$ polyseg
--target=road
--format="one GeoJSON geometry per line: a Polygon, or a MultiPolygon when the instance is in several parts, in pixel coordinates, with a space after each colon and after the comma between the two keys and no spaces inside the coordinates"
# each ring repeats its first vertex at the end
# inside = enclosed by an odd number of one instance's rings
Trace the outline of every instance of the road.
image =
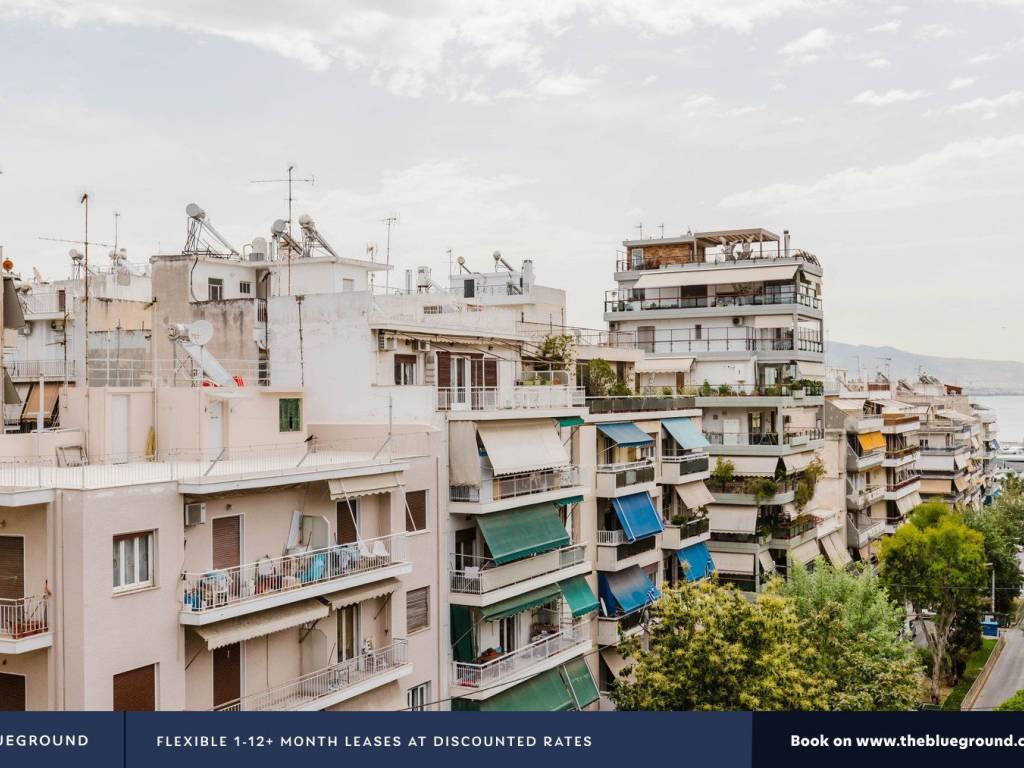
{"type": "MultiPolygon", "coordinates": [[[[980,710],[993,709],[1019,690],[1024,689],[1024,632],[1020,625],[1006,630],[1006,644],[990,676],[980,693],[972,709],[980,710]]],[[[1024,570],[1024,553],[1020,553],[1018,557],[1024,570]]]]}

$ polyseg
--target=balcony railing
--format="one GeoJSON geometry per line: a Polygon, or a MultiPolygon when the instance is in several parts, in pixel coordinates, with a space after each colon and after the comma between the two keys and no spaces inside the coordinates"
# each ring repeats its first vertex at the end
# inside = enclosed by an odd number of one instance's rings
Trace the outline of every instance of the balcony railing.
{"type": "Polygon", "coordinates": [[[897,460],[905,457],[914,455],[920,451],[920,445],[907,445],[902,447],[886,447],[885,454],[885,458],[891,460],[897,460]]]}
{"type": "MultiPolygon", "coordinates": [[[[616,546],[615,561],[621,561],[654,549],[657,543],[656,536],[652,535],[632,542],[628,541],[623,530],[597,530],[597,543],[602,546],[616,546]]],[[[604,561],[604,557],[599,551],[599,560],[604,561]]]]}
{"type": "Polygon", "coordinates": [[[656,394],[629,396],[586,397],[586,404],[591,414],[629,413],[633,412],[687,410],[695,407],[694,396],[692,392],[688,394],[681,394],[660,395],[656,394]]]}
{"type": "Polygon", "coordinates": [[[677,523],[669,522],[665,523],[666,528],[675,528],[679,529],[679,538],[682,540],[701,535],[708,532],[710,527],[710,518],[704,517],[691,518],[677,523]]]}
{"type": "Polygon", "coordinates": [[[50,630],[48,618],[48,596],[35,596],[18,599],[0,599],[0,639],[17,640],[35,635],[46,633],[50,630]]]}
{"type": "Polygon", "coordinates": [[[450,486],[449,500],[453,502],[468,502],[475,503],[496,501],[522,496],[548,492],[580,486],[580,469],[574,465],[560,468],[495,477],[482,488],[477,486],[450,486]]]}
{"type": "Polygon", "coordinates": [[[720,296],[649,296],[631,291],[613,291],[606,291],[604,306],[607,313],[671,309],[730,308],[752,306],[797,305],[819,310],[823,306],[820,297],[794,291],[758,292],[720,296]]]}
{"type": "Polygon", "coordinates": [[[677,473],[681,476],[708,471],[709,467],[709,458],[707,454],[693,455],[680,454],[682,455],[663,454],[661,459],[664,464],[671,464],[677,469],[677,473]]]}
{"type": "Polygon", "coordinates": [[[586,545],[580,542],[560,549],[542,553],[523,559],[497,566],[490,558],[451,555],[452,568],[450,572],[451,591],[455,593],[476,594],[483,594],[581,564],[585,561],[586,545]]]}
{"type": "Polygon", "coordinates": [[[596,474],[601,475],[614,475],[615,487],[619,488],[631,485],[654,482],[655,478],[655,468],[652,459],[644,459],[639,461],[614,464],[604,464],[596,466],[596,474]]]}
{"type": "Polygon", "coordinates": [[[887,482],[885,487],[887,492],[895,492],[921,480],[920,475],[915,473],[907,476],[901,479],[896,479],[887,482]]]}
{"type": "Polygon", "coordinates": [[[576,624],[565,625],[556,633],[542,638],[519,649],[484,663],[452,662],[453,685],[466,687],[485,688],[520,678],[525,670],[565,651],[581,646],[590,641],[590,624],[588,620],[576,624]]]}
{"type": "Polygon", "coordinates": [[[779,259],[814,264],[818,264],[817,258],[804,249],[784,248],[777,240],[760,243],[752,243],[750,252],[746,254],[738,254],[731,248],[717,248],[706,250],[701,255],[700,259],[693,258],[678,265],[667,263],[663,264],[660,259],[635,256],[629,258],[621,257],[616,260],[616,272],[655,270],[665,268],[675,269],[693,267],[703,267],[713,264],[770,264],[779,259]]]}
{"type": "Polygon", "coordinates": [[[772,538],[786,540],[796,538],[817,527],[817,521],[813,515],[808,514],[799,516],[795,519],[776,523],[772,530],[772,538]]]}
{"type": "Polygon", "coordinates": [[[390,646],[365,652],[354,658],[302,676],[294,680],[216,707],[215,711],[281,711],[314,708],[317,702],[341,693],[347,688],[399,668],[408,663],[406,639],[395,639],[390,646]]]}
{"type": "Polygon", "coordinates": [[[639,336],[634,347],[650,354],[684,355],[708,352],[741,352],[800,351],[820,354],[823,350],[822,338],[816,333],[802,332],[797,335],[795,344],[791,331],[780,337],[758,335],[759,330],[744,328],[705,329],[699,335],[694,329],[660,329],[645,337],[639,336]]]}
{"type": "Polygon", "coordinates": [[[538,385],[503,388],[495,387],[437,387],[437,410],[480,410],[549,409],[581,407],[585,404],[585,394],[583,388],[538,385]]]}
{"type": "Polygon", "coordinates": [[[22,295],[25,314],[51,314],[60,313],[71,309],[73,297],[64,291],[38,292],[33,291],[22,295]]]}
{"type": "Polygon", "coordinates": [[[400,533],[356,542],[336,545],[295,555],[264,559],[232,568],[211,570],[200,573],[184,572],[181,577],[183,610],[198,613],[206,612],[253,601],[314,585],[338,581],[351,576],[388,568],[405,561],[406,533],[400,533]]]}
{"type": "Polygon", "coordinates": [[[805,430],[793,430],[782,433],[774,432],[755,433],[751,432],[706,432],[705,435],[711,445],[716,446],[759,446],[802,445],[813,440],[821,440],[825,436],[822,429],[807,429],[805,430]]]}
{"type": "Polygon", "coordinates": [[[60,379],[64,378],[66,370],[68,378],[75,378],[76,368],[74,360],[54,359],[30,360],[12,359],[6,364],[9,374],[12,378],[27,378],[36,379],[40,376],[52,379],[60,379]]]}

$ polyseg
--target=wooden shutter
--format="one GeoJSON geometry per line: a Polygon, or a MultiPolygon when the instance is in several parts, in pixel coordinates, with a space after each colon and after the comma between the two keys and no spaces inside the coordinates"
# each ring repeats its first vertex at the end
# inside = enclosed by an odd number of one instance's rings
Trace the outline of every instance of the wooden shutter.
{"type": "Polygon", "coordinates": [[[232,516],[215,518],[212,523],[213,549],[213,568],[218,570],[238,567],[241,563],[240,545],[241,517],[236,515],[232,516]]]}
{"type": "Polygon", "coordinates": [[[429,626],[429,587],[422,588],[408,591],[406,595],[407,601],[407,632],[413,632],[429,626]]]}
{"type": "Polygon", "coordinates": [[[341,501],[337,502],[337,540],[339,544],[353,543],[359,540],[358,530],[353,519],[353,512],[357,521],[359,512],[358,503],[358,498],[351,500],[351,510],[349,505],[350,501],[341,501]]]}
{"type": "Polygon", "coordinates": [[[494,359],[487,359],[484,361],[483,382],[484,380],[483,386],[487,388],[497,388],[498,384],[498,375],[497,371],[498,361],[494,359]]]}
{"type": "Polygon", "coordinates": [[[230,645],[215,649],[213,653],[213,672],[214,706],[218,707],[241,698],[241,643],[235,643],[230,645]]]}
{"type": "Polygon", "coordinates": [[[0,673],[0,711],[26,711],[26,680],[25,676],[6,673],[0,673]]]}
{"type": "Polygon", "coordinates": [[[417,491],[406,492],[405,496],[408,509],[406,519],[406,531],[421,531],[427,529],[427,512],[426,508],[427,500],[427,490],[419,490],[417,491]]]}
{"type": "Polygon", "coordinates": [[[436,378],[438,388],[449,388],[451,385],[451,365],[450,360],[451,356],[449,352],[436,352],[437,365],[436,378]]]}
{"type": "Polygon", "coordinates": [[[151,665],[114,675],[113,680],[113,711],[155,711],[155,665],[151,665]]]}
{"type": "Polygon", "coordinates": [[[24,597],[24,539],[19,536],[0,536],[0,599],[18,600],[24,597]]]}

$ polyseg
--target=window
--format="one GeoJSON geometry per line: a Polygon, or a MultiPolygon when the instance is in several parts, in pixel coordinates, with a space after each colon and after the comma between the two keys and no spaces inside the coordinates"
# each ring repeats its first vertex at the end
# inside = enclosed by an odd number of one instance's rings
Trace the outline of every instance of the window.
{"type": "Polygon", "coordinates": [[[514,652],[518,646],[519,622],[519,614],[504,618],[499,621],[499,641],[500,651],[505,654],[514,652]]]}
{"type": "Polygon", "coordinates": [[[412,633],[429,627],[429,586],[417,589],[410,590],[406,593],[407,609],[407,633],[412,633]]]}
{"type": "Polygon", "coordinates": [[[426,682],[410,688],[407,692],[407,708],[411,711],[426,711],[431,704],[430,682],[426,682]]]}
{"type": "Polygon", "coordinates": [[[427,529],[427,490],[419,490],[417,491],[406,492],[405,497],[407,509],[406,522],[406,531],[422,531],[427,529]]]}
{"type": "Polygon", "coordinates": [[[354,279],[350,278],[342,278],[342,292],[352,292],[355,290],[354,279]]]}
{"type": "Polygon", "coordinates": [[[239,290],[240,294],[245,295],[251,295],[252,289],[252,283],[249,281],[241,281],[239,284],[239,290]]]}
{"type": "Polygon", "coordinates": [[[219,278],[208,278],[208,298],[210,301],[221,300],[223,299],[223,280],[219,278]]]}
{"type": "Polygon", "coordinates": [[[283,398],[279,400],[279,432],[295,432],[301,430],[301,400],[297,398],[283,398]]]}
{"type": "Polygon", "coordinates": [[[150,665],[113,675],[113,711],[156,711],[156,665],[150,665]]]}
{"type": "Polygon", "coordinates": [[[113,540],[113,586],[115,590],[131,589],[153,584],[153,548],[154,532],[147,532],[116,536],[113,540]]]}
{"type": "Polygon", "coordinates": [[[396,385],[409,386],[416,384],[416,365],[417,359],[415,355],[408,355],[396,354],[394,357],[394,382],[396,385]]]}
{"type": "Polygon", "coordinates": [[[641,269],[644,265],[644,248],[632,248],[630,251],[631,266],[635,269],[641,269]]]}
{"type": "Polygon", "coordinates": [[[694,340],[701,340],[702,336],[702,324],[695,324],[694,329],[694,340]]]}

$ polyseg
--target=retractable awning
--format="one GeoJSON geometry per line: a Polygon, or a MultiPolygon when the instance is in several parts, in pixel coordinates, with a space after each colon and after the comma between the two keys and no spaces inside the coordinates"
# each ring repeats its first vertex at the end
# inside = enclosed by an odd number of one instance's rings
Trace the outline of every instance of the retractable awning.
{"type": "Polygon", "coordinates": [[[727,459],[733,463],[734,469],[733,474],[736,476],[773,476],[775,472],[778,462],[778,458],[771,456],[734,456],[727,459]]]}
{"type": "Polygon", "coordinates": [[[679,498],[688,510],[693,510],[714,503],[714,497],[708,489],[703,481],[697,481],[674,486],[676,492],[679,498]]]}
{"type": "Polygon", "coordinates": [[[820,552],[817,540],[811,540],[799,545],[789,551],[789,556],[794,562],[798,562],[804,565],[813,561],[820,555],[820,552]]]}
{"type": "Polygon", "coordinates": [[[632,422],[597,423],[597,429],[618,446],[627,447],[653,444],[653,439],[632,422]]]}
{"type": "Polygon", "coordinates": [[[825,365],[820,362],[796,361],[798,374],[802,377],[819,378],[824,378],[826,374],[825,365]]]}
{"type": "Polygon", "coordinates": [[[579,617],[598,610],[599,606],[599,601],[587,582],[584,576],[580,575],[567,580],[558,582],[558,586],[574,617],[579,617]]]}
{"type": "Polygon", "coordinates": [[[7,405],[16,405],[22,403],[17,391],[5,366],[3,369],[3,403],[7,405]]]}
{"type": "Polygon", "coordinates": [[[306,623],[316,621],[329,615],[331,607],[316,599],[309,599],[298,602],[194,628],[197,633],[206,641],[208,650],[212,650],[236,643],[268,635],[306,623]]]}
{"type": "Polygon", "coordinates": [[[480,451],[477,442],[477,434],[476,425],[470,421],[451,421],[449,425],[449,484],[453,486],[480,486],[482,482],[482,465],[480,451]]]}
{"type": "Polygon", "coordinates": [[[770,266],[735,267],[714,269],[659,270],[650,272],[641,276],[634,285],[636,289],[682,287],[705,285],[715,285],[788,280],[793,280],[799,265],[774,265],[770,266]]]}
{"type": "Polygon", "coordinates": [[[573,709],[580,709],[598,700],[599,696],[598,687],[586,662],[583,658],[577,658],[562,665],[562,676],[573,701],[573,709]]]}
{"type": "Polygon", "coordinates": [[[492,622],[515,615],[560,599],[561,593],[558,585],[554,584],[519,595],[483,608],[481,612],[484,620],[492,622]]]}
{"type": "Polygon", "coordinates": [[[612,505],[628,541],[631,542],[658,534],[663,530],[663,525],[649,493],[643,492],[612,499],[612,505]]]}
{"type": "Polygon", "coordinates": [[[800,453],[783,456],[782,459],[787,474],[793,474],[802,471],[813,462],[815,456],[813,452],[808,451],[800,453]]]}
{"type": "Polygon", "coordinates": [[[963,476],[958,475],[953,477],[953,483],[959,492],[963,492],[968,488],[970,484],[968,479],[963,476]]]}
{"type": "Polygon", "coordinates": [[[762,551],[758,553],[758,559],[762,573],[774,573],[776,570],[776,564],[770,553],[767,551],[762,551]]]}
{"type": "Polygon", "coordinates": [[[572,427],[581,426],[586,422],[579,416],[571,416],[567,417],[561,417],[555,420],[560,427],[572,427]]]}
{"type": "Polygon", "coordinates": [[[399,579],[390,578],[383,581],[363,586],[340,591],[326,595],[323,599],[327,601],[332,609],[336,610],[368,600],[391,594],[400,586],[399,579]]]}
{"type": "Polygon", "coordinates": [[[952,484],[950,479],[922,478],[920,482],[920,492],[930,495],[950,495],[952,491],[952,484]]]}
{"type": "MultiPolygon", "coordinates": [[[[21,416],[21,422],[35,422],[39,411],[39,394],[38,383],[32,383],[29,388],[24,400],[21,416]]],[[[45,419],[52,418],[59,398],[61,384],[57,382],[43,382],[43,397],[42,412],[45,419]]]]}
{"type": "Polygon", "coordinates": [[[630,664],[617,650],[615,647],[609,647],[601,650],[600,654],[602,659],[608,667],[612,674],[616,678],[620,678],[623,669],[630,664]]]}
{"type": "Polygon", "coordinates": [[[885,439],[883,435],[880,431],[875,431],[857,435],[858,441],[863,451],[868,452],[885,448],[885,439]]]}
{"type": "Polygon", "coordinates": [[[451,702],[454,711],[529,712],[553,712],[573,710],[587,706],[597,700],[599,695],[597,686],[585,661],[581,657],[558,667],[540,673],[496,695],[484,700],[456,698],[451,702]]]}
{"type": "Polygon", "coordinates": [[[387,493],[397,489],[401,485],[399,472],[387,472],[376,475],[328,480],[329,492],[332,500],[341,500],[382,493],[387,493]]]}
{"type": "Polygon", "coordinates": [[[753,575],[754,571],[755,555],[746,553],[718,552],[714,552],[712,555],[716,570],[721,573],[736,574],[744,574],[753,575]]]}
{"type": "Polygon", "coordinates": [[[663,419],[661,424],[679,446],[686,450],[692,450],[706,448],[711,445],[701,430],[692,419],[683,417],[663,419]]]}
{"type": "Polygon", "coordinates": [[[484,445],[495,475],[504,475],[567,466],[571,461],[551,420],[536,422],[480,422],[477,426],[479,436],[484,445]]]}
{"type": "Polygon", "coordinates": [[[922,503],[922,501],[919,493],[915,492],[906,496],[896,499],[895,503],[900,513],[904,516],[910,513],[914,508],[922,503]]]}
{"type": "Polygon", "coordinates": [[[599,592],[603,614],[609,616],[631,613],[659,599],[662,594],[638,565],[616,572],[598,572],[599,592]]]}
{"type": "Polygon", "coordinates": [[[758,506],[739,506],[715,504],[710,506],[708,511],[710,530],[717,533],[735,533],[752,534],[756,529],[758,506]]]}
{"type": "Polygon", "coordinates": [[[646,358],[637,362],[634,368],[634,373],[685,373],[691,370],[694,359],[693,357],[671,357],[669,358],[646,358]]]}
{"type": "Polygon", "coordinates": [[[686,581],[696,581],[711,575],[715,569],[715,565],[705,542],[701,542],[678,551],[677,556],[680,564],[683,568],[686,581]]]}
{"type": "Polygon", "coordinates": [[[822,551],[830,563],[837,568],[844,568],[852,562],[852,558],[846,548],[842,533],[838,531],[834,531],[818,541],[822,551]]]}
{"type": "Polygon", "coordinates": [[[961,469],[967,466],[969,459],[969,455],[966,453],[959,453],[953,455],[953,459],[954,465],[957,469],[961,469]]]}
{"type": "Polygon", "coordinates": [[[477,522],[495,563],[499,565],[540,553],[569,545],[570,537],[561,521],[560,515],[554,504],[539,504],[478,516],[477,522]]]}

